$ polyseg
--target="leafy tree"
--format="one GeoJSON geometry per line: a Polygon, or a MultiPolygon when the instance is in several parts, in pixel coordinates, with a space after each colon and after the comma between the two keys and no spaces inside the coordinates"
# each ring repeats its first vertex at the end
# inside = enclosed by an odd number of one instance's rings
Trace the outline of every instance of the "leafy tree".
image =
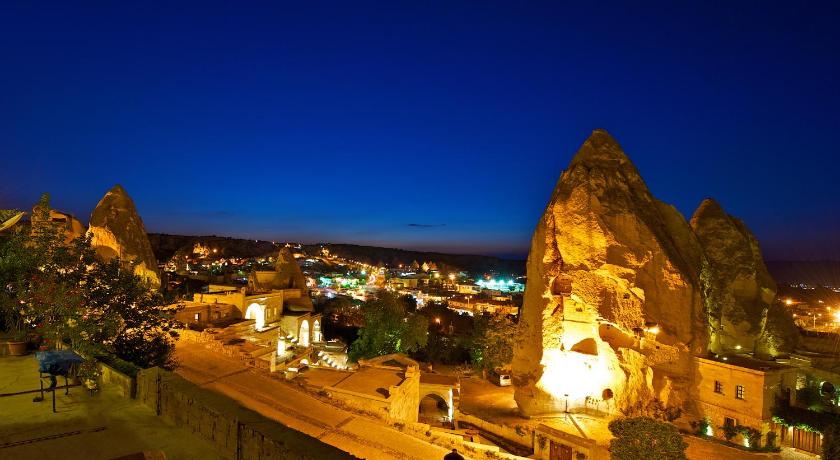
{"type": "Polygon", "coordinates": [[[646,460],[650,459],[667,460],[686,460],[685,451],[688,445],[683,439],[676,427],[668,423],[659,421],[649,417],[632,417],[614,420],[609,423],[609,428],[614,436],[610,444],[611,458],[617,460],[646,460]]]}
{"type": "Polygon", "coordinates": [[[405,306],[407,312],[412,313],[417,312],[417,302],[416,298],[409,294],[404,294],[397,299],[405,306]]]}
{"type": "Polygon", "coordinates": [[[118,258],[107,262],[98,259],[88,237],[81,237],[66,245],[64,233],[52,223],[49,217],[49,197],[45,194],[36,208],[31,232],[16,234],[0,242],[0,285],[5,287],[0,294],[0,308],[4,313],[6,325],[22,334],[37,332],[49,346],[65,346],[90,354],[111,353],[143,367],[158,366],[173,369],[174,334],[172,317],[176,308],[166,306],[163,297],[122,265],[118,258]]]}
{"type": "Polygon", "coordinates": [[[490,371],[508,365],[513,357],[513,343],[516,332],[516,324],[506,315],[494,315],[484,314],[476,318],[473,329],[472,344],[470,351],[472,362],[476,369],[484,371],[490,371]]]}
{"type": "Polygon", "coordinates": [[[830,424],[823,430],[822,449],[822,459],[840,459],[840,424],[830,424]]]}
{"type": "Polygon", "coordinates": [[[419,350],[427,345],[428,323],[426,318],[419,314],[407,312],[404,304],[387,291],[379,291],[375,299],[367,302],[363,306],[365,315],[364,326],[360,329],[358,338],[351,346],[349,355],[351,360],[363,359],[393,353],[408,353],[419,350]]]}

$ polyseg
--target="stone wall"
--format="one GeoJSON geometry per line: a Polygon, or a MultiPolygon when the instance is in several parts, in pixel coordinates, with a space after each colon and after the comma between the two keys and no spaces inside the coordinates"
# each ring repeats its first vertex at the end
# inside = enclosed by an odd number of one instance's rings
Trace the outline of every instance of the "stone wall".
{"type": "Polygon", "coordinates": [[[140,371],[137,380],[137,399],[153,410],[166,421],[176,426],[183,427],[199,435],[218,448],[220,455],[239,460],[258,460],[275,458],[296,459],[351,459],[356,457],[242,407],[228,397],[205,390],[176,375],[157,368],[140,371]]]}
{"type": "Polygon", "coordinates": [[[136,379],[122,373],[102,362],[98,362],[99,369],[101,373],[100,382],[103,384],[111,384],[120,388],[124,397],[127,398],[134,398],[136,394],[136,379]]]}
{"type": "Polygon", "coordinates": [[[547,460],[557,458],[562,458],[562,450],[567,449],[570,451],[571,458],[583,458],[587,460],[610,460],[610,454],[606,446],[598,444],[596,441],[571,434],[540,424],[537,428],[534,434],[534,454],[531,458],[547,460]],[[552,450],[556,451],[552,456],[552,450]]]}
{"type": "Polygon", "coordinates": [[[422,423],[411,423],[403,424],[394,424],[394,428],[404,433],[427,442],[449,449],[455,448],[461,453],[477,459],[482,458],[490,458],[502,460],[526,460],[526,458],[512,454],[502,452],[498,446],[467,441],[462,434],[441,428],[435,427],[422,423]]]}
{"type": "Polygon", "coordinates": [[[533,447],[533,431],[529,428],[524,428],[517,432],[516,428],[497,424],[487,421],[469,414],[458,412],[454,418],[459,422],[468,423],[475,426],[484,431],[488,432],[512,442],[525,447],[533,447]]]}

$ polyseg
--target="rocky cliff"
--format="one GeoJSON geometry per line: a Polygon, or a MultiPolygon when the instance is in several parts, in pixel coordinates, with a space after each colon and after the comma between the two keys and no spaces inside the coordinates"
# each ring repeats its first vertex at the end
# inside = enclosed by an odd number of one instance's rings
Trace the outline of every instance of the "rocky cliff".
{"type": "Polygon", "coordinates": [[[776,285],[765,267],[757,241],[741,221],[725,213],[713,199],[704,201],[689,223],[677,210],[653,197],[634,165],[607,131],[597,130],[586,140],[561,176],[534,234],[527,264],[527,281],[512,365],[515,398],[521,411],[529,415],[587,408],[613,413],[650,413],[663,408],[686,408],[686,399],[696,391],[691,372],[692,357],[711,353],[754,352],[760,358],[793,349],[799,336],[789,315],[774,301],[776,285]]]}
{"type": "Polygon", "coordinates": [[[709,264],[702,277],[702,284],[706,295],[711,332],[710,351],[717,353],[736,351],[747,351],[762,355],[772,355],[791,350],[796,344],[799,334],[785,310],[773,306],[777,289],[776,284],[765,266],[758,242],[742,221],[726,213],[714,199],[705,199],[691,217],[691,226],[700,241],[709,264]]]}
{"type": "Polygon", "coordinates": [[[99,256],[107,260],[118,257],[128,265],[132,266],[135,274],[156,287],[160,287],[160,278],[157,268],[157,262],[148,239],[145,228],[132,200],[120,185],[115,185],[98,203],[91,216],[88,232],[92,239],[92,244],[99,256]]]}
{"type": "Polygon", "coordinates": [[[615,408],[625,410],[654,398],[663,400],[676,396],[660,392],[680,385],[687,364],[680,354],[705,351],[707,340],[700,286],[700,276],[704,261],[702,248],[684,218],[674,208],[654,199],[638,172],[617,143],[605,130],[595,130],[582,146],[560,178],[534,235],[527,268],[528,278],[513,365],[516,398],[521,410],[529,414],[550,412],[566,405],[583,406],[589,401],[610,399],[615,408]],[[557,380],[555,376],[575,361],[585,361],[591,375],[557,380]],[[564,335],[574,335],[576,339],[595,341],[598,359],[585,357],[564,335]],[[610,334],[572,332],[580,322],[589,323],[599,331],[597,324],[612,325],[610,334]],[[651,335],[661,346],[647,350],[644,344],[645,334],[651,335]],[[588,388],[577,388],[574,379],[589,380],[588,388]],[[588,312],[591,319],[575,320],[568,317],[588,312]],[[660,372],[653,366],[673,368],[660,372]],[[601,346],[603,341],[611,342],[609,347],[601,346]]]}

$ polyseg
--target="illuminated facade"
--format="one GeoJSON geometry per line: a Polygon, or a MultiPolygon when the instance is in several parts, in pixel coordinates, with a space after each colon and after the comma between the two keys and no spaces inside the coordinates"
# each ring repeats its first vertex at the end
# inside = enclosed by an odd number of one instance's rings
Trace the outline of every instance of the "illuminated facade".
{"type": "MultiPolygon", "coordinates": [[[[626,377],[612,348],[600,336],[597,312],[572,295],[570,289],[562,289],[555,293],[552,300],[556,305],[556,310],[562,311],[562,319],[559,323],[562,333],[552,337],[548,343],[544,343],[541,365],[543,369],[542,377],[536,383],[536,388],[546,393],[552,398],[544,398],[538,407],[529,407],[530,412],[537,413],[568,412],[587,408],[609,413],[615,410],[615,396],[623,393],[626,377]]],[[[519,402],[522,392],[516,392],[517,402],[521,405],[530,404],[529,400],[519,402]]]]}

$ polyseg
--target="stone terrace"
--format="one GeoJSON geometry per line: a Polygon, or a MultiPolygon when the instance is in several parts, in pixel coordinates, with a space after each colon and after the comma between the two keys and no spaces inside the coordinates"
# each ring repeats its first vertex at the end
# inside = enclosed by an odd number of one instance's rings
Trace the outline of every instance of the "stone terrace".
{"type": "MultiPolygon", "coordinates": [[[[53,459],[70,460],[109,459],[138,452],[160,450],[171,460],[198,458],[212,460],[225,458],[209,443],[186,430],[166,424],[150,409],[135,400],[124,398],[119,387],[106,385],[98,394],[92,396],[81,387],[70,388],[70,395],[65,395],[63,389],[56,393],[56,414],[51,411],[51,395],[45,392],[45,401],[38,403],[31,401],[39,393],[29,393],[0,397],[0,458],[23,460],[48,460],[53,459]]],[[[37,362],[32,354],[24,357],[0,357],[0,396],[39,388],[37,362]]],[[[59,384],[63,385],[63,379],[59,378],[59,384]]]]}

